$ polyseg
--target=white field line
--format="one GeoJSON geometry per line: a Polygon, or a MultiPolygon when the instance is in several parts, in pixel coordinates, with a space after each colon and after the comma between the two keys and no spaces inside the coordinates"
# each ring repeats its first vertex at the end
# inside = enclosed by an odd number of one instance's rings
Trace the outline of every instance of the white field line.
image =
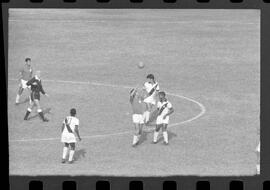
{"type": "Polygon", "coordinates": [[[32,22],[37,21],[41,22],[58,23],[101,23],[110,23],[114,22],[129,23],[144,23],[163,24],[206,24],[217,24],[215,23],[222,24],[259,24],[259,22],[250,22],[232,21],[221,21],[223,20],[217,21],[212,21],[208,20],[203,21],[197,20],[199,21],[164,21],[138,20],[63,20],[37,19],[28,19],[30,20],[22,19],[10,19],[9,22],[21,22],[19,23],[28,22],[32,22]]]}
{"type": "MultiPolygon", "coordinates": [[[[188,123],[195,120],[199,118],[203,115],[205,114],[206,110],[205,106],[199,102],[193,99],[180,95],[172,93],[167,92],[167,94],[175,97],[185,99],[196,104],[200,107],[201,110],[199,114],[187,120],[171,124],[169,124],[168,128],[178,126],[183,124],[188,123]]],[[[45,82],[63,83],[74,84],[91,85],[98,86],[102,86],[118,88],[129,88],[127,89],[133,88],[132,86],[122,85],[116,85],[108,84],[97,82],[76,81],[54,80],[42,80],[45,82]]],[[[126,134],[133,133],[133,131],[122,131],[124,132],[105,134],[100,135],[82,136],[83,139],[97,138],[104,137],[121,135],[126,134]]],[[[43,138],[41,139],[27,139],[13,140],[9,140],[9,142],[22,142],[41,141],[60,140],[60,138],[43,138]]],[[[19,81],[16,79],[10,79],[8,80],[15,81],[19,81]]],[[[151,128],[146,131],[150,131],[154,129],[154,127],[151,128]]]]}

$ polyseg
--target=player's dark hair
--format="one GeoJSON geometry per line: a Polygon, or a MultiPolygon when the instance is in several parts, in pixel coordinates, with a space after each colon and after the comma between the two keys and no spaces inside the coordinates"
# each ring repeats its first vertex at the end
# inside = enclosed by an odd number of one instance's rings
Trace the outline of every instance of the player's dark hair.
{"type": "Polygon", "coordinates": [[[25,57],[25,62],[30,61],[31,61],[31,58],[27,57],[26,59],[25,57]]]}
{"type": "Polygon", "coordinates": [[[70,115],[73,116],[77,115],[76,114],[76,110],[77,109],[73,108],[70,110],[70,115]]]}
{"type": "Polygon", "coordinates": [[[155,80],[154,79],[154,75],[152,74],[148,74],[146,78],[149,79],[155,80]]]}
{"type": "Polygon", "coordinates": [[[162,95],[164,98],[166,95],[167,94],[163,91],[159,92],[159,95],[162,95]]]}

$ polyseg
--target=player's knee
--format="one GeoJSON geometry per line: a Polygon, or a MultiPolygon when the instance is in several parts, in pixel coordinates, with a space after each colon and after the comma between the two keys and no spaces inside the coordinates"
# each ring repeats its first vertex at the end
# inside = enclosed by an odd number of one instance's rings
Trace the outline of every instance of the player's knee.
{"type": "Polygon", "coordinates": [[[75,150],[75,143],[70,143],[70,146],[71,150],[75,150]]]}

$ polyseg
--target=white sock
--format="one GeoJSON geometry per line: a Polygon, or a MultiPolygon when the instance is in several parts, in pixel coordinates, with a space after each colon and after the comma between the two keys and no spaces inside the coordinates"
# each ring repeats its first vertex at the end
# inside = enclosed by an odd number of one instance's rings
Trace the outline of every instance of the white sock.
{"type": "Polygon", "coordinates": [[[168,142],[168,135],[167,131],[164,131],[163,134],[164,140],[167,144],[168,142]]]}
{"type": "Polygon", "coordinates": [[[133,145],[137,143],[137,136],[135,134],[133,137],[133,145]]]}
{"type": "Polygon", "coordinates": [[[67,154],[68,150],[68,147],[64,147],[63,150],[63,154],[62,158],[65,159],[66,159],[67,154]]]}
{"type": "Polygon", "coordinates": [[[147,111],[145,113],[145,121],[148,122],[150,118],[150,113],[151,112],[147,111]]]}
{"type": "Polygon", "coordinates": [[[153,141],[156,142],[157,142],[158,135],[159,133],[155,131],[154,132],[154,137],[153,141]]]}
{"type": "Polygon", "coordinates": [[[31,99],[31,96],[29,96],[29,101],[30,105],[32,101],[31,99]]]}
{"type": "Polygon", "coordinates": [[[69,161],[72,161],[73,160],[73,156],[75,152],[74,150],[70,150],[69,157],[69,161]]]}
{"type": "Polygon", "coordinates": [[[16,99],[16,103],[19,103],[20,96],[21,95],[17,94],[16,99]]]}
{"type": "Polygon", "coordinates": [[[260,164],[257,164],[256,166],[257,174],[260,174],[260,164]]]}

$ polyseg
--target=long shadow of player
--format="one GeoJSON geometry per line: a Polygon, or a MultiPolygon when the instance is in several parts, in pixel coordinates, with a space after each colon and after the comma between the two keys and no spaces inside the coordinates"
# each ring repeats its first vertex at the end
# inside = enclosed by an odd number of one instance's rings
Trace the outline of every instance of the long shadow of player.
{"type": "Polygon", "coordinates": [[[74,156],[74,160],[80,160],[80,159],[85,157],[86,151],[84,148],[82,149],[76,150],[74,156]]]}
{"type": "MultiPolygon", "coordinates": [[[[44,116],[46,114],[50,114],[51,112],[51,108],[46,108],[43,110],[44,116]]],[[[34,115],[33,115],[28,118],[29,120],[39,117],[39,114],[37,113],[34,115]]]]}

